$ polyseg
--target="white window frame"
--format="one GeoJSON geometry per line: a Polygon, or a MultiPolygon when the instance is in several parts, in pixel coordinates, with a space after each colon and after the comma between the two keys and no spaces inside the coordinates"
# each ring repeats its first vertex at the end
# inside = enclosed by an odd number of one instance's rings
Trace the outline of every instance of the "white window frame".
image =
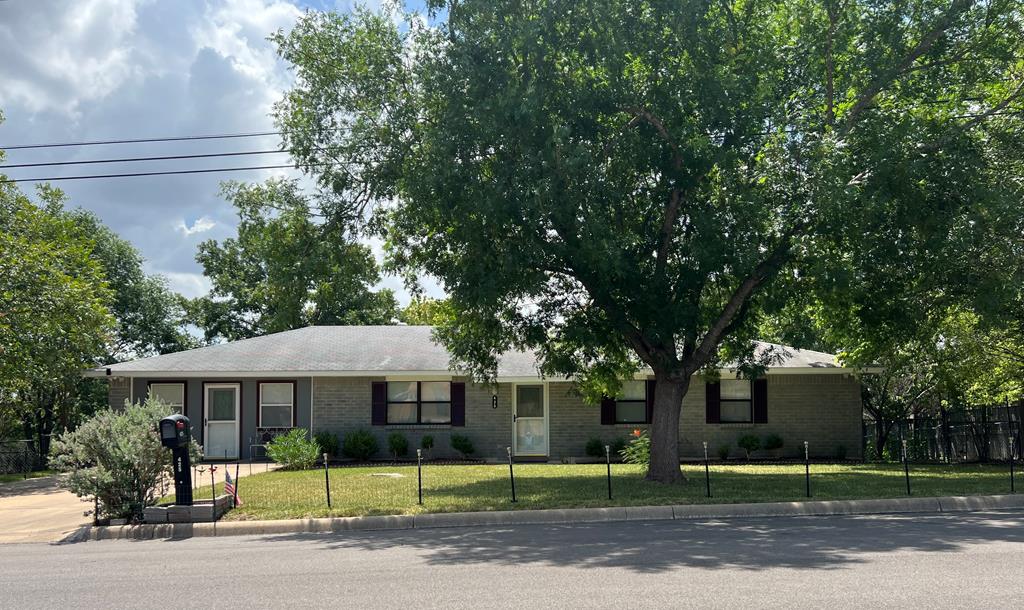
{"type": "Polygon", "coordinates": [[[748,398],[743,399],[725,398],[720,397],[722,394],[720,389],[719,408],[719,419],[721,424],[750,424],[754,422],[753,405],[754,394],[753,381],[748,379],[720,379],[720,388],[726,382],[735,383],[746,383],[749,389],[748,398]],[[735,404],[746,404],[747,408],[747,419],[739,420],[727,420],[722,418],[722,405],[726,403],[735,404]]]}
{"type": "Polygon", "coordinates": [[[153,388],[156,386],[177,386],[181,387],[182,403],[178,405],[168,402],[166,404],[179,410],[174,412],[184,415],[187,400],[186,391],[186,384],[183,382],[150,382],[147,389],[147,393],[150,397],[154,396],[153,388]]]}
{"type": "MultiPolygon", "coordinates": [[[[290,380],[272,381],[259,381],[257,391],[258,395],[257,424],[257,428],[264,428],[263,421],[263,406],[278,407],[288,406],[290,409],[289,425],[284,427],[290,428],[294,428],[295,420],[296,387],[296,383],[290,380]],[[291,385],[290,403],[264,403],[263,396],[263,386],[268,384],[291,385]]],[[[281,426],[274,426],[274,428],[281,428],[281,426]]]]}
{"type": "Polygon", "coordinates": [[[637,425],[650,423],[647,419],[647,380],[629,379],[622,383],[639,383],[643,389],[643,399],[627,399],[616,397],[615,424],[630,424],[637,425]],[[638,403],[642,404],[644,414],[642,420],[638,421],[628,421],[619,419],[619,412],[618,408],[621,403],[634,404],[638,403]]]}
{"type": "Polygon", "coordinates": [[[386,407],[385,418],[385,425],[392,426],[450,426],[452,422],[452,411],[453,407],[452,394],[452,382],[448,379],[420,379],[416,380],[408,379],[390,379],[385,382],[386,407]],[[422,408],[424,404],[449,404],[449,416],[447,421],[439,422],[423,422],[422,408]],[[448,383],[449,397],[448,401],[423,400],[422,383],[448,383]],[[416,393],[415,400],[396,401],[390,400],[389,383],[415,383],[416,393]],[[389,420],[391,404],[398,405],[416,405],[416,422],[394,422],[389,420]]]}

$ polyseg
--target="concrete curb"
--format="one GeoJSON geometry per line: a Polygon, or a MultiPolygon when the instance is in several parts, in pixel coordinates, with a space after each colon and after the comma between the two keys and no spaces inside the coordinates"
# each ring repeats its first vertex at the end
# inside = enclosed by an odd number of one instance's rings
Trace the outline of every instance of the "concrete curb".
{"type": "Polygon", "coordinates": [[[721,519],[727,518],[965,512],[1001,509],[1024,508],[1024,494],[958,497],[932,497],[855,500],[761,503],[588,508],[473,512],[259,521],[236,521],[213,523],[152,524],[128,526],[83,527],[67,537],[61,542],[76,542],[88,540],[116,540],[177,539],[194,537],[312,533],[332,533],[352,531],[397,530],[458,527],[533,524],[580,523],[643,520],[721,519]]]}

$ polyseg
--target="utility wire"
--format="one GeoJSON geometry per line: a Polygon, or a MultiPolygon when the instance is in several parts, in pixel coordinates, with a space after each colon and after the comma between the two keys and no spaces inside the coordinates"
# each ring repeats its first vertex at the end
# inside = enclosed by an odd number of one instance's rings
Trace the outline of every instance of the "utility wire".
{"type": "Polygon", "coordinates": [[[263,151],[252,151],[196,154],[123,158],[117,158],[86,160],[30,163],[7,165],[0,165],[0,170],[18,168],[96,164],[131,162],[190,159],[255,155],[289,153],[285,150],[265,150],[263,151]]]}
{"type": "Polygon", "coordinates": [[[93,175],[63,176],[39,178],[0,179],[0,183],[43,182],[114,178],[171,175],[212,173],[217,172],[244,171],[260,170],[310,167],[325,164],[315,163],[314,164],[253,166],[243,167],[219,168],[161,171],[128,173],[93,175]]]}
{"type": "Polygon", "coordinates": [[[282,134],[280,131],[266,131],[264,132],[236,133],[166,137],[135,139],[111,140],[54,143],[40,144],[28,144],[8,146],[0,146],[0,150],[37,149],[64,147],[122,144],[160,142],[203,140],[256,137],[282,134]]]}

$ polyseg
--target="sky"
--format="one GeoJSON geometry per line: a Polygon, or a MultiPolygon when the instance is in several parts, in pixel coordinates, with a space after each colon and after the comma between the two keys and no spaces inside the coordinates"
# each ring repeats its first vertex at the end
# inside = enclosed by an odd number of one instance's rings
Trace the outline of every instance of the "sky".
{"type": "MultiPolygon", "coordinates": [[[[279,29],[289,29],[306,9],[350,10],[350,2],[282,0],[0,0],[0,107],[7,121],[0,125],[0,147],[25,144],[274,131],[269,112],[293,79],[287,65],[278,60],[266,36],[279,29]]],[[[96,212],[106,225],[134,244],[146,259],[146,272],[165,275],[172,289],[191,298],[208,292],[209,284],[194,258],[199,242],[233,236],[237,225],[233,208],[218,195],[220,180],[260,181],[275,175],[300,177],[296,169],[53,182],[68,194],[71,204],[96,212]]],[[[276,149],[279,143],[276,136],[254,138],[8,151],[5,164],[276,149]]],[[[124,164],[8,169],[11,179],[136,171],[288,164],[287,154],[124,164]]],[[[388,276],[380,285],[395,289],[401,303],[409,301],[399,279],[388,276]]],[[[443,295],[434,281],[424,280],[428,295],[443,295]]],[[[370,243],[380,257],[380,243],[370,243]]],[[[30,183],[20,184],[25,191],[33,189],[30,183]]]]}

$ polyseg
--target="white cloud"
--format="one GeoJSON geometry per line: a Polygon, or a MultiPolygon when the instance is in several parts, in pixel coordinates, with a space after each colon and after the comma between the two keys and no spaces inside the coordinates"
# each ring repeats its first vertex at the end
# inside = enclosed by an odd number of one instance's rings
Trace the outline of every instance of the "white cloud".
{"type": "Polygon", "coordinates": [[[199,297],[208,293],[211,287],[209,279],[199,273],[187,273],[168,271],[162,271],[156,270],[155,272],[167,277],[169,288],[186,297],[191,298],[199,297]]]}
{"type": "Polygon", "coordinates": [[[189,237],[195,234],[202,233],[210,230],[215,227],[217,223],[208,216],[204,215],[196,219],[191,226],[186,225],[184,220],[180,221],[177,228],[184,233],[185,237],[189,237]]]}

